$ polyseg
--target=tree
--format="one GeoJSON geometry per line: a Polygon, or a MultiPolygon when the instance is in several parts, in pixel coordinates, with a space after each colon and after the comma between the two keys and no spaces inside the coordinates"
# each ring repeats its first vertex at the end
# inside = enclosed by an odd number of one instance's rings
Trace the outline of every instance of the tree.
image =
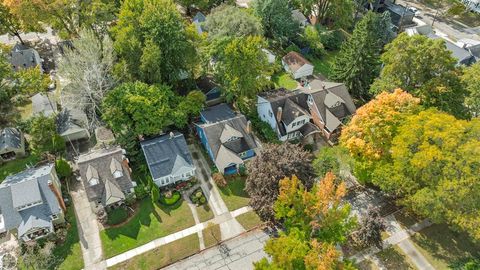
{"type": "Polygon", "coordinates": [[[480,62],[478,62],[469,67],[465,68],[464,73],[461,78],[462,82],[465,86],[466,89],[469,93],[465,100],[466,106],[474,117],[480,116],[480,62]]]}
{"type": "Polygon", "coordinates": [[[361,219],[360,225],[358,230],[353,233],[353,238],[356,243],[362,247],[367,248],[365,247],[375,246],[381,250],[383,246],[383,241],[381,233],[387,229],[386,224],[378,211],[374,209],[369,208],[366,216],[361,219]]]}
{"type": "Polygon", "coordinates": [[[458,120],[452,116],[434,109],[429,109],[418,114],[409,116],[404,123],[400,126],[391,146],[391,162],[382,164],[376,168],[373,174],[373,182],[385,191],[400,197],[400,203],[421,216],[427,217],[434,222],[439,223],[446,222],[455,228],[466,231],[475,239],[480,240],[480,230],[477,225],[480,220],[478,206],[480,202],[479,196],[480,186],[478,179],[480,172],[479,160],[480,150],[480,119],[475,119],[471,121],[458,120]]]}
{"type": "Polygon", "coordinates": [[[64,179],[70,177],[72,174],[72,170],[70,166],[66,160],[62,158],[55,160],[55,169],[60,178],[64,179]]]}
{"type": "Polygon", "coordinates": [[[319,33],[316,27],[310,25],[306,27],[305,26],[303,38],[307,43],[312,52],[316,57],[320,57],[325,53],[325,49],[321,41],[321,38],[319,33]]]}
{"type": "Polygon", "coordinates": [[[23,266],[27,269],[34,269],[43,270],[54,269],[59,262],[59,258],[53,253],[55,246],[54,242],[46,242],[42,247],[38,244],[33,245],[25,245],[27,244],[22,245],[22,254],[21,254],[23,266]]]}
{"type": "Polygon", "coordinates": [[[86,113],[89,121],[88,125],[91,129],[100,123],[101,104],[106,94],[116,84],[111,74],[115,59],[111,40],[106,36],[99,40],[92,30],[82,30],[79,34],[79,38],[72,40],[73,48],[65,48],[65,54],[60,61],[58,71],[59,75],[69,83],[62,89],[62,104],[70,108],[75,108],[86,113]]]}
{"type": "Polygon", "coordinates": [[[340,53],[335,59],[333,67],[332,79],[345,83],[351,94],[357,98],[361,99],[368,100],[370,95],[368,91],[375,78],[380,74],[380,54],[384,45],[393,38],[393,33],[389,30],[391,25],[390,16],[386,13],[380,15],[370,11],[364,16],[360,22],[356,24],[352,37],[347,42],[342,45],[340,53]]]}
{"type": "Polygon", "coordinates": [[[57,133],[55,119],[52,117],[47,117],[42,114],[35,117],[31,120],[31,126],[29,132],[31,138],[29,141],[31,147],[34,153],[39,154],[43,154],[48,153],[56,155],[63,153],[65,150],[65,142],[63,138],[57,133]]]}
{"type": "Polygon", "coordinates": [[[244,10],[231,5],[221,5],[221,6],[214,8],[210,14],[206,17],[205,28],[207,29],[209,38],[213,39],[225,37],[235,37],[258,36],[263,36],[263,31],[260,19],[244,10]]]}
{"type": "Polygon", "coordinates": [[[0,48],[0,127],[6,126],[7,124],[12,122],[18,115],[15,110],[13,105],[12,98],[16,93],[14,88],[12,87],[11,80],[14,75],[11,66],[6,57],[6,55],[0,48]]]}
{"type": "Polygon", "coordinates": [[[196,63],[196,52],[194,46],[188,37],[185,27],[185,23],[172,0],[124,0],[120,9],[118,22],[111,30],[115,40],[114,47],[120,59],[116,67],[116,76],[125,81],[131,81],[140,80],[147,83],[161,83],[174,84],[179,82],[184,74],[190,74],[196,63]]]}
{"type": "Polygon", "coordinates": [[[461,85],[456,66],[457,62],[446,48],[445,43],[442,39],[431,39],[422,35],[417,35],[409,36],[403,33],[385,47],[385,51],[381,57],[383,68],[380,75],[371,86],[371,93],[379,93],[382,91],[391,91],[396,88],[401,88],[421,99],[422,104],[428,107],[435,107],[459,117],[463,118],[467,116],[466,109],[463,104],[467,92],[461,85]]]}
{"type": "Polygon", "coordinates": [[[324,24],[330,24],[336,27],[341,28],[349,28],[353,21],[353,16],[355,7],[352,0],[298,0],[297,2],[305,14],[311,14],[316,18],[317,18],[316,22],[324,24]]]}
{"type": "Polygon", "coordinates": [[[262,50],[265,45],[264,40],[258,36],[249,36],[242,38],[230,38],[215,42],[211,45],[213,49],[213,55],[216,60],[214,71],[215,78],[222,85],[227,100],[236,102],[243,104],[248,100],[253,98],[270,83],[269,78],[273,72],[271,66],[268,62],[266,56],[262,50]]]}
{"type": "Polygon", "coordinates": [[[203,108],[206,101],[206,97],[200,90],[195,90],[188,93],[186,97],[180,102],[175,111],[175,125],[179,127],[185,127],[188,123],[189,117],[194,116],[198,116],[203,108]]]}
{"type": "Polygon", "coordinates": [[[0,2],[0,33],[1,35],[6,34],[17,37],[22,44],[24,44],[24,42],[21,37],[20,34],[21,30],[21,26],[19,21],[11,12],[9,7],[4,4],[5,3],[0,2]]]}
{"type": "Polygon", "coordinates": [[[340,138],[340,144],[347,149],[355,161],[355,171],[358,178],[363,181],[370,181],[370,175],[378,162],[390,159],[390,150],[393,139],[398,133],[398,127],[405,121],[406,117],[419,111],[420,110],[419,99],[397,88],[393,93],[383,92],[368,103],[358,109],[355,115],[347,126],[342,131],[340,138]]]}
{"type": "Polygon", "coordinates": [[[48,89],[48,88],[51,83],[51,81],[48,75],[41,72],[39,66],[34,68],[22,69],[16,72],[15,75],[16,87],[18,91],[26,95],[32,95],[41,92],[45,93],[48,89]]]}
{"type": "Polygon", "coordinates": [[[291,38],[295,37],[299,30],[299,24],[293,20],[288,0],[255,0],[252,4],[253,11],[261,20],[266,37],[278,40],[282,44],[286,42],[291,38]]]}
{"type": "Polygon", "coordinates": [[[339,177],[341,169],[348,169],[349,167],[350,159],[348,155],[347,149],[343,148],[339,146],[332,147],[325,147],[321,148],[313,162],[313,167],[318,177],[319,176],[324,176],[328,172],[332,172],[335,176],[339,177]]]}
{"type": "Polygon", "coordinates": [[[304,186],[309,189],[313,186],[314,178],[314,172],[311,166],[312,157],[310,153],[304,150],[300,147],[287,142],[281,145],[273,144],[265,144],[260,154],[253,159],[247,166],[248,176],[246,180],[246,185],[245,189],[251,198],[250,204],[263,220],[274,221],[273,204],[279,193],[279,181],[285,177],[296,175],[301,179],[304,186]]]}

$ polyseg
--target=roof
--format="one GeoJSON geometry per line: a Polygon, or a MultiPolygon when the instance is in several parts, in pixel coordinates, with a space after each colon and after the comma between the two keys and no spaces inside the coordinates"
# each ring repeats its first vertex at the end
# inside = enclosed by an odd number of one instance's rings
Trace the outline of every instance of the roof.
{"type": "Polygon", "coordinates": [[[197,124],[199,128],[203,129],[209,146],[214,157],[214,161],[219,169],[225,168],[228,164],[235,163],[239,163],[243,162],[239,155],[239,154],[251,149],[258,148],[252,134],[247,131],[247,120],[244,115],[237,115],[236,117],[213,123],[197,124]]]}
{"type": "Polygon", "coordinates": [[[208,123],[212,123],[225,120],[232,118],[236,116],[236,114],[227,104],[223,103],[210,107],[205,108],[204,110],[200,112],[202,119],[208,123]]]}
{"type": "Polygon", "coordinates": [[[27,46],[17,43],[12,49],[10,53],[10,62],[14,69],[16,70],[35,67],[42,64],[38,61],[38,53],[35,49],[27,47],[27,46]]]}
{"type": "Polygon", "coordinates": [[[201,90],[202,92],[206,94],[212,90],[212,89],[219,88],[219,85],[214,82],[214,78],[210,76],[203,76],[199,78],[196,81],[197,88],[201,90]]]}
{"type": "Polygon", "coordinates": [[[204,14],[200,12],[198,12],[195,16],[192,21],[196,28],[198,34],[202,34],[204,31],[202,27],[202,23],[205,22],[206,18],[204,14]]]}
{"type": "Polygon", "coordinates": [[[53,114],[57,109],[57,105],[55,101],[50,99],[45,95],[41,93],[38,93],[31,98],[32,101],[33,113],[35,115],[43,113],[45,116],[49,116],[53,114]]]}
{"type": "Polygon", "coordinates": [[[306,17],[300,10],[296,9],[294,11],[293,9],[291,13],[292,15],[292,16],[295,20],[296,21],[300,23],[303,23],[309,20],[306,17]]]}
{"type": "Polygon", "coordinates": [[[129,169],[123,162],[124,158],[123,149],[118,147],[117,147],[99,149],[86,154],[80,155],[77,162],[81,177],[85,187],[89,201],[101,201],[104,206],[111,204],[125,198],[124,192],[129,191],[133,186],[129,169]],[[92,178],[99,179],[99,184],[92,186],[87,181],[92,178]],[[121,177],[115,178],[113,174],[117,170],[122,172],[121,177]]]}
{"type": "Polygon", "coordinates": [[[306,64],[313,65],[299,53],[294,51],[291,51],[282,58],[285,64],[286,63],[289,67],[289,69],[293,72],[295,72],[306,64]]]}
{"type": "Polygon", "coordinates": [[[85,126],[87,121],[87,117],[85,113],[77,109],[68,109],[66,108],[60,112],[57,116],[57,129],[58,133],[62,136],[85,130],[84,126],[85,126]]]}
{"type": "Polygon", "coordinates": [[[151,174],[154,180],[164,177],[164,176],[175,175],[186,168],[195,168],[193,161],[183,134],[176,132],[172,132],[169,134],[165,134],[152,139],[143,141],[140,143],[151,174]]]}
{"type": "Polygon", "coordinates": [[[39,167],[27,169],[17,174],[9,176],[0,184],[0,213],[4,216],[5,228],[8,230],[19,228],[19,236],[22,236],[21,232],[26,232],[32,227],[45,225],[46,220],[50,221],[50,218],[44,218],[61,212],[61,208],[55,195],[49,187],[49,182],[53,181],[51,174],[54,167],[53,163],[39,167]],[[18,211],[16,207],[31,203],[37,200],[41,200],[42,204],[34,206],[18,211]]]}
{"type": "Polygon", "coordinates": [[[474,56],[467,50],[463,48],[459,47],[453,43],[447,40],[443,39],[439,36],[433,33],[430,33],[426,35],[426,36],[432,39],[441,39],[445,41],[446,48],[451,52],[453,57],[456,58],[459,64],[469,65],[475,63],[476,61],[474,56]]]}
{"type": "Polygon", "coordinates": [[[309,136],[311,134],[315,133],[319,133],[320,131],[320,129],[314,124],[310,122],[308,122],[302,126],[299,130],[303,137],[309,136]]]}
{"type": "Polygon", "coordinates": [[[19,149],[23,147],[22,140],[22,135],[20,131],[18,129],[14,128],[4,128],[4,129],[0,131],[0,151],[5,150],[10,148],[19,149]]]}
{"type": "Polygon", "coordinates": [[[397,4],[389,3],[386,6],[386,7],[389,11],[394,13],[400,16],[412,16],[412,18],[415,14],[414,12],[403,6],[397,4]]]}
{"type": "Polygon", "coordinates": [[[101,126],[102,127],[97,127],[95,130],[95,136],[98,142],[111,142],[115,140],[115,138],[113,132],[109,129],[105,127],[101,126]]]}

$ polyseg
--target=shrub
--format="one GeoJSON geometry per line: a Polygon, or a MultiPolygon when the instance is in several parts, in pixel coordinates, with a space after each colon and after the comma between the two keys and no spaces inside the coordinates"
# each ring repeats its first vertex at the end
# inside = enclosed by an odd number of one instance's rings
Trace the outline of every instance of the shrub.
{"type": "Polygon", "coordinates": [[[239,175],[242,176],[246,176],[247,174],[246,168],[245,165],[241,165],[239,168],[239,175]]]}
{"type": "Polygon", "coordinates": [[[304,34],[304,38],[306,42],[310,48],[312,53],[317,57],[320,57],[325,54],[325,50],[324,46],[321,41],[320,36],[317,29],[313,26],[306,26],[304,34]]]}
{"type": "Polygon", "coordinates": [[[128,215],[127,210],[121,207],[120,208],[116,208],[107,212],[107,224],[110,225],[116,225],[121,223],[127,219],[128,217],[128,215]]]}
{"type": "Polygon", "coordinates": [[[303,146],[303,149],[309,152],[313,152],[313,145],[311,144],[307,144],[303,146]]]}
{"type": "Polygon", "coordinates": [[[301,50],[300,49],[296,44],[293,44],[289,46],[285,49],[286,54],[287,53],[288,53],[292,51],[294,51],[300,53],[301,50]]]}
{"type": "Polygon", "coordinates": [[[148,189],[145,185],[140,183],[134,189],[136,197],[140,200],[144,198],[149,195],[149,193],[148,189]]]}
{"type": "Polygon", "coordinates": [[[320,39],[322,43],[325,48],[326,49],[331,51],[338,50],[343,42],[343,36],[339,31],[333,30],[335,31],[325,31],[320,34],[320,39]]]}
{"type": "Polygon", "coordinates": [[[159,202],[164,205],[169,206],[176,204],[179,200],[180,200],[181,196],[180,192],[176,191],[173,191],[170,197],[165,196],[165,194],[162,194],[160,197],[159,202]]]}
{"type": "Polygon", "coordinates": [[[221,187],[225,187],[227,184],[227,183],[223,175],[223,174],[216,172],[218,173],[214,173],[213,176],[212,175],[214,181],[217,185],[217,186],[221,187]]]}
{"type": "Polygon", "coordinates": [[[202,205],[202,204],[206,203],[206,199],[201,188],[197,188],[190,196],[190,198],[192,202],[198,205],[202,205]]]}
{"type": "Polygon", "coordinates": [[[72,170],[70,166],[66,160],[62,158],[58,159],[57,159],[55,163],[55,168],[57,173],[60,177],[61,178],[67,178],[71,176],[72,174],[72,170]]]}

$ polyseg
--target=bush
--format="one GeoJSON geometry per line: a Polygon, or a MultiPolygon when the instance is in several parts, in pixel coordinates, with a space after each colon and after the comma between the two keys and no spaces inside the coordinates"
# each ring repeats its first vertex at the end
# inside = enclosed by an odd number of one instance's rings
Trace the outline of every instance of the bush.
{"type": "Polygon", "coordinates": [[[173,191],[170,197],[168,197],[164,194],[161,195],[159,201],[162,204],[168,206],[174,205],[175,204],[180,200],[181,196],[180,192],[176,191],[173,191]]]}
{"type": "Polygon", "coordinates": [[[107,212],[107,224],[110,225],[116,225],[121,223],[125,221],[128,217],[128,215],[127,210],[121,207],[120,208],[116,208],[107,212]]]}
{"type": "Polygon", "coordinates": [[[320,39],[322,43],[325,48],[326,49],[331,51],[338,50],[343,42],[343,36],[339,31],[335,30],[333,31],[325,31],[320,34],[320,39]]]}
{"type": "Polygon", "coordinates": [[[288,53],[292,51],[294,51],[300,53],[301,50],[300,49],[296,44],[293,44],[289,46],[285,49],[286,54],[287,53],[288,53]]]}
{"type": "Polygon", "coordinates": [[[55,163],[55,168],[57,173],[60,177],[62,179],[70,177],[72,174],[72,170],[70,166],[66,160],[62,158],[58,159],[57,159],[55,163]]]}
{"type": "Polygon", "coordinates": [[[303,146],[303,149],[309,152],[313,152],[313,145],[311,144],[307,144],[303,146]]]}
{"type": "Polygon", "coordinates": [[[304,33],[304,37],[303,37],[310,48],[312,53],[317,57],[320,57],[325,54],[325,49],[320,38],[320,35],[317,29],[313,26],[307,26],[304,33]]]}
{"type": "Polygon", "coordinates": [[[140,200],[148,196],[149,194],[148,188],[143,184],[139,183],[134,189],[136,197],[140,200]]]}
{"type": "Polygon", "coordinates": [[[217,186],[221,187],[225,187],[227,184],[227,183],[222,173],[216,172],[218,173],[214,173],[213,176],[212,175],[214,181],[217,185],[217,186]]]}
{"type": "Polygon", "coordinates": [[[201,188],[199,188],[195,190],[190,196],[191,201],[197,205],[201,205],[206,203],[207,202],[205,197],[201,188]]]}
{"type": "Polygon", "coordinates": [[[256,111],[249,115],[249,118],[255,131],[257,131],[257,134],[261,141],[271,143],[279,144],[281,143],[276,133],[267,122],[262,121],[259,117],[256,111]]]}
{"type": "Polygon", "coordinates": [[[245,176],[247,175],[247,171],[245,165],[241,165],[239,168],[239,175],[241,176],[245,176]]]}

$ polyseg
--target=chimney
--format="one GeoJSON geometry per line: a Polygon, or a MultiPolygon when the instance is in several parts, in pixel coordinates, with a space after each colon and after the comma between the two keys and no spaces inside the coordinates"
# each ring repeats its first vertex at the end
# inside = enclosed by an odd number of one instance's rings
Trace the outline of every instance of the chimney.
{"type": "Polygon", "coordinates": [[[281,122],[282,116],[282,107],[278,107],[276,117],[278,122],[281,122]]]}
{"type": "Polygon", "coordinates": [[[54,185],[52,181],[50,181],[49,180],[48,185],[50,189],[54,194],[57,199],[58,202],[61,208],[64,212],[66,212],[66,208],[65,204],[61,195],[57,189],[54,185]]]}
{"type": "Polygon", "coordinates": [[[252,131],[251,125],[251,121],[249,119],[247,122],[246,130],[249,135],[252,131]]]}
{"type": "Polygon", "coordinates": [[[172,132],[169,133],[170,139],[173,139],[174,137],[174,133],[172,132]]]}

